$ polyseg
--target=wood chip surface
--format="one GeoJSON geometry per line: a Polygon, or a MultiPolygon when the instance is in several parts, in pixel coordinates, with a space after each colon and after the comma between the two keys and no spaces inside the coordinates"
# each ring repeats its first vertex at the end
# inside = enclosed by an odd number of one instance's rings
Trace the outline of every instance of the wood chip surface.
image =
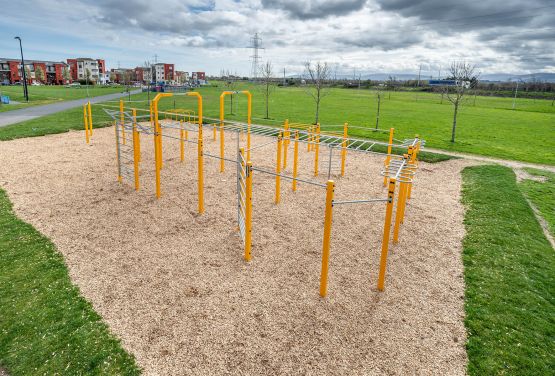
{"type": "MultiPolygon", "coordinates": [[[[205,214],[197,215],[197,144],[185,144],[185,163],[180,163],[178,140],[164,139],[161,200],[154,196],[153,141],[149,136],[142,135],[141,189],[136,193],[132,181],[117,182],[114,127],[94,130],[91,146],[86,145],[83,131],[0,143],[0,183],[12,201],[17,215],[51,238],[65,258],[72,279],[148,375],[212,375],[216,374],[273,375],[394,375],[423,374],[464,375],[466,364],[463,300],[464,288],[461,248],[464,210],[460,202],[461,169],[470,163],[458,160],[434,164],[421,163],[401,230],[400,243],[390,248],[385,292],[376,290],[385,203],[334,206],[328,297],[322,300],[318,295],[321,259],[325,189],[299,182],[297,192],[291,192],[291,181],[281,179],[281,204],[274,205],[275,177],[255,171],[253,180],[253,244],[251,264],[243,261],[243,247],[237,228],[236,166],[227,161],[224,174],[219,172],[219,160],[205,156],[205,214]]],[[[349,152],[345,178],[335,176],[335,200],[386,198],[380,174],[384,157],[349,152]]],[[[299,145],[300,176],[326,183],[328,148],[320,151],[320,177],[313,178],[314,153],[299,145]]],[[[275,169],[276,148],[275,143],[252,151],[253,166],[271,170],[275,169]]],[[[213,142],[211,129],[205,128],[205,153],[219,155],[219,141],[213,142]]],[[[236,135],[226,133],[226,158],[236,158],[236,135]]],[[[286,174],[291,175],[293,148],[290,144],[286,174]]],[[[268,142],[267,137],[253,137],[252,146],[268,142]]],[[[339,154],[336,150],[333,159],[337,165],[339,154]]],[[[175,132],[167,130],[165,135],[178,136],[175,132]]]]}

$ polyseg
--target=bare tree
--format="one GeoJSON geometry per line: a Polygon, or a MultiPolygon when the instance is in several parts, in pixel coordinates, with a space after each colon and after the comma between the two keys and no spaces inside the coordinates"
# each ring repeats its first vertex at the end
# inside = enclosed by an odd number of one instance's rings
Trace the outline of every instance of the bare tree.
{"type": "Polygon", "coordinates": [[[269,103],[270,95],[275,91],[275,85],[273,81],[273,67],[271,62],[268,61],[260,67],[260,74],[259,78],[262,85],[262,90],[265,101],[266,110],[266,114],[265,119],[269,119],[269,103]]]}
{"type": "Polygon", "coordinates": [[[320,104],[323,97],[324,97],[328,94],[327,87],[331,72],[329,66],[326,62],[322,63],[319,61],[313,65],[310,61],[305,63],[305,68],[308,81],[304,91],[313,98],[316,104],[315,119],[314,124],[318,123],[319,119],[320,104]]]}
{"type": "Polygon", "coordinates": [[[379,125],[380,108],[382,92],[380,88],[381,87],[378,87],[376,92],[377,100],[377,109],[376,120],[376,124],[375,129],[378,129],[379,125]]]}
{"type": "Polygon", "coordinates": [[[450,70],[450,77],[447,79],[455,81],[454,85],[445,87],[445,92],[447,99],[454,105],[454,110],[452,128],[451,142],[455,143],[455,138],[457,122],[457,117],[459,108],[462,104],[462,101],[466,93],[476,85],[478,77],[475,73],[475,66],[463,61],[456,61],[451,63],[450,70]]]}
{"type": "MultiPolygon", "coordinates": [[[[225,75],[224,86],[226,87],[227,91],[235,91],[237,87],[238,84],[236,75],[232,74],[230,70],[226,70],[225,75]]],[[[230,94],[232,95],[229,95],[230,99],[230,114],[234,114],[233,103],[234,94],[230,94]]]]}

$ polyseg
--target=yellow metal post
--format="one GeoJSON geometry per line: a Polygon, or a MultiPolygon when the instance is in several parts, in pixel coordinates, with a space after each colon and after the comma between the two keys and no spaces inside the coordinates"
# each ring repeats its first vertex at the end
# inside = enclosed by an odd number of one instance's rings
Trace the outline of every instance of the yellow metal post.
{"type": "Polygon", "coordinates": [[[334,189],[335,185],[333,180],[328,180],[327,185],[326,197],[323,240],[322,261],[320,283],[320,296],[324,298],[327,294],[328,268],[329,264],[330,244],[331,234],[333,203],[334,189]]]}
{"type": "Polygon", "coordinates": [[[90,143],[90,139],[88,125],[88,120],[86,107],[84,104],[83,109],[83,113],[84,125],[85,129],[86,143],[88,144],[90,143]]]}
{"type": "Polygon", "coordinates": [[[400,224],[403,223],[403,214],[406,198],[406,189],[407,183],[400,182],[399,187],[399,196],[397,200],[397,204],[395,218],[395,222],[393,238],[393,242],[394,244],[398,243],[400,224]]]}
{"type": "Polygon", "coordinates": [[[251,260],[252,229],[252,166],[252,162],[247,161],[246,170],[246,194],[245,201],[246,205],[245,212],[245,259],[247,262],[251,260]]]}
{"type": "Polygon", "coordinates": [[[312,126],[309,126],[307,130],[308,135],[307,136],[307,150],[308,152],[311,151],[312,135],[312,126]]]}
{"type": "Polygon", "coordinates": [[[277,143],[276,158],[276,162],[275,193],[275,204],[279,204],[280,200],[280,189],[281,159],[282,138],[282,134],[280,131],[278,136],[277,143]]]}
{"type": "Polygon", "coordinates": [[[283,155],[283,165],[282,170],[285,170],[287,166],[287,159],[288,149],[290,141],[290,137],[289,124],[287,119],[286,118],[284,125],[284,134],[283,155]]]}
{"type": "MultiPolygon", "coordinates": [[[[413,164],[414,164],[415,153],[415,149],[412,145],[408,147],[408,163],[412,165],[413,164]]],[[[407,200],[411,199],[412,184],[408,184],[407,189],[407,200]]]]}
{"type": "Polygon", "coordinates": [[[122,142],[125,146],[126,143],[126,139],[124,123],[125,122],[124,113],[124,105],[123,100],[120,99],[120,120],[122,128],[122,142]]]}
{"type": "Polygon", "coordinates": [[[92,115],[91,104],[89,100],[88,105],[88,111],[89,125],[89,129],[90,135],[92,138],[93,132],[93,126],[92,115]]]}
{"type": "MultiPolygon", "coordinates": [[[[392,150],[393,138],[394,132],[394,128],[390,128],[389,138],[387,150],[387,155],[384,164],[386,166],[390,163],[392,150]]],[[[384,188],[387,184],[388,177],[386,176],[384,176],[383,184],[384,188]]]]}
{"type": "Polygon", "coordinates": [[[115,119],[114,122],[115,135],[116,147],[116,153],[118,168],[118,182],[122,182],[120,158],[120,146],[119,142],[118,135],[117,121],[115,119]]]}
{"type": "MultiPolygon", "coordinates": [[[[162,166],[162,150],[161,129],[159,121],[158,104],[159,100],[164,97],[169,97],[173,95],[172,93],[160,93],[155,96],[152,102],[153,115],[154,127],[154,138],[155,160],[155,173],[156,193],[156,197],[159,198],[161,197],[161,173],[160,173],[162,166]]],[[[122,104],[122,101],[119,102],[122,104]]]]}
{"type": "Polygon", "coordinates": [[[180,161],[183,162],[184,160],[184,135],[183,120],[181,120],[180,123],[180,161]]]}
{"type": "Polygon", "coordinates": [[[395,185],[395,178],[391,178],[389,181],[388,200],[386,206],[386,212],[384,224],[384,229],[382,241],[382,245],[380,261],[380,265],[378,279],[378,290],[383,291],[384,287],[384,283],[387,264],[387,259],[389,247],[390,230],[391,226],[393,207],[394,203],[395,185]]]}
{"type": "Polygon", "coordinates": [[[133,121],[133,131],[132,135],[133,143],[134,168],[134,176],[135,190],[138,191],[139,189],[139,153],[138,138],[139,138],[137,129],[136,116],[136,109],[132,109],[133,121]]]}
{"type": "Polygon", "coordinates": [[[224,143],[225,133],[223,123],[220,126],[220,172],[224,172],[224,166],[225,148],[224,143]]]}
{"type": "Polygon", "coordinates": [[[314,163],[314,176],[318,176],[319,160],[319,150],[320,130],[320,126],[318,123],[316,127],[315,139],[314,152],[315,150],[314,163]]]}
{"type": "Polygon", "coordinates": [[[294,151],[293,172],[292,189],[294,191],[296,191],[297,187],[297,181],[296,179],[298,171],[298,154],[299,136],[299,132],[295,130],[295,138],[294,151]]]}
{"type": "Polygon", "coordinates": [[[347,152],[347,148],[348,128],[348,123],[344,123],[343,134],[342,148],[341,159],[341,176],[344,176],[345,172],[346,158],[347,152]]]}
{"type": "Polygon", "coordinates": [[[198,104],[198,142],[197,146],[198,158],[198,211],[201,215],[204,211],[204,203],[203,180],[203,120],[203,107],[202,96],[197,92],[188,92],[187,95],[190,96],[196,96],[198,104]]]}
{"type": "Polygon", "coordinates": [[[242,91],[247,97],[247,151],[247,161],[251,160],[251,126],[252,104],[252,96],[250,92],[248,91],[242,91]]]}

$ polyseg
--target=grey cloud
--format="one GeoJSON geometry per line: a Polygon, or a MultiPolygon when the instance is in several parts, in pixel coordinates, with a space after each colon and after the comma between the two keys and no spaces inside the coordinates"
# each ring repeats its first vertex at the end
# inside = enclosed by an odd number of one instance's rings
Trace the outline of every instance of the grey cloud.
{"type": "Polygon", "coordinates": [[[294,18],[301,19],[311,19],[324,18],[330,16],[340,16],[349,14],[362,9],[368,0],[280,0],[276,1],[272,0],[262,0],[262,4],[265,8],[282,10],[286,12],[294,18]]]}

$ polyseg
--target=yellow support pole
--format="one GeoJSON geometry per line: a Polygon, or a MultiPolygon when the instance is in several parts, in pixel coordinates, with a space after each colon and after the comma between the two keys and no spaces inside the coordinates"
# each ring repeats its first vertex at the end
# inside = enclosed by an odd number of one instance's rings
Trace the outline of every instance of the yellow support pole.
{"type": "Polygon", "coordinates": [[[318,176],[319,160],[319,150],[320,130],[320,126],[318,123],[316,127],[315,139],[314,152],[315,150],[314,163],[314,176],[318,176]]]}
{"type": "Polygon", "coordinates": [[[323,246],[322,255],[322,261],[320,283],[320,295],[323,299],[327,294],[328,268],[329,264],[330,244],[331,232],[333,204],[334,189],[335,185],[333,180],[328,180],[327,184],[326,195],[325,213],[324,224],[323,246]]]}
{"type": "Polygon", "coordinates": [[[86,143],[88,144],[90,143],[90,139],[88,126],[88,122],[86,106],[84,104],[83,109],[83,113],[84,125],[85,129],[86,143]]]}
{"type": "Polygon", "coordinates": [[[295,136],[294,153],[293,172],[292,189],[294,191],[296,191],[297,187],[297,181],[296,179],[298,171],[298,156],[299,136],[299,132],[295,130],[295,136]]]}
{"type": "Polygon", "coordinates": [[[220,126],[220,172],[224,172],[224,167],[225,163],[224,159],[225,155],[225,148],[224,143],[225,133],[223,123],[220,126]]]}
{"type": "Polygon", "coordinates": [[[198,105],[198,142],[197,146],[198,158],[198,210],[199,214],[204,213],[204,208],[203,175],[203,134],[202,130],[203,126],[203,107],[202,96],[197,92],[188,92],[187,95],[190,96],[196,96],[198,105]]]}
{"type": "MultiPolygon", "coordinates": [[[[408,163],[410,164],[414,164],[415,155],[415,149],[412,145],[408,147],[408,157],[409,155],[408,163]]],[[[407,191],[407,200],[411,199],[412,184],[408,184],[407,191]]]]}
{"type": "Polygon", "coordinates": [[[181,120],[180,123],[180,160],[183,164],[184,160],[184,133],[183,124],[183,120],[181,120]]]}
{"type": "MultiPolygon", "coordinates": [[[[407,184],[403,182],[400,182],[399,187],[399,196],[397,202],[396,212],[395,217],[395,222],[393,238],[393,242],[394,244],[398,243],[400,224],[404,223],[403,222],[403,214],[406,198],[406,188],[407,184]]],[[[406,154],[405,157],[406,160],[406,154]]]]}
{"type": "Polygon", "coordinates": [[[136,116],[136,109],[132,109],[133,119],[133,131],[132,135],[133,143],[134,168],[134,176],[135,190],[138,191],[139,189],[139,156],[140,150],[139,152],[138,138],[139,138],[137,129],[136,116]]]}
{"type": "Polygon", "coordinates": [[[343,136],[342,146],[341,161],[341,176],[344,176],[345,172],[346,161],[347,149],[348,128],[348,123],[344,123],[343,136]]]}
{"type": "Polygon", "coordinates": [[[245,259],[248,263],[251,259],[252,229],[252,167],[252,162],[247,161],[246,172],[246,194],[245,201],[246,205],[245,212],[245,259]]]}
{"type": "Polygon", "coordinates": [[[307,152],[309,152],[311,151],[312,135],[312,126],[309,126],[307,130],[308,135],[307,136],[307,152]]]}
{"type": "Polygon", "coordinates": [[[386,206],[386,213],[385,218],[381,252],[379,273],[378,280],[378,290],[383,291],[387,264],[387,259],[389,247],[389,242],[391,225],[393,208],[394,203],[395,185],[395,178],[389,179],[388,200],[386,206]]]}
{"type": "MultiPolygon", "coordinates": [[[[384,164],[386,166],[390,163],[392,150],[393,138],[394,132],[394,128],[390,128],[389,138],[387,150],[387,155],[384,164]]],[[[388,177],[386,176],[384,176],[383,184],[384,188],[387,184],[388,177]]]]}
{"type": "Polygon", "coordinates": [[[92,138],[93,132],[93,126],[92,115],[91,104],[89,100],[88,105],[88,109],[89,127],[90,135],[92,138]]]}
{"type": "Polygon", "coordinates": [[[124,107],[123,100],[120,99],[120,120],[122,128],[122,142],[125,146],[126,142],[126,139],[124,123],[125,120],[124,115],[124,107]]]}
{"type": "Polygon", "coordinates": [[[280,130],[277,141],[276,160],[276,174],[277,174],[275,178],[275,204],[279,204],[280,200],[280,188],[281,158],[282,138],[282,134],[280,130]]]}
{"type": "Polygon", "coordinates": [[[155,173],[156,193],[156,197],[159,198],[161,197],[161,173],[160,173],[162,166],[162,150],[161,129],[159,120],[158,103],[161,98],[165,97],[169,97],[173,95],[172,93],[158,93],[152,102],[153,115],[154,127],[154,142],[155,164],[155,173]]]}
{"type": "Polygon", "coordinates": [[[252,96],[250,92],[248,91],[242,91],[247,97],[247,125],[248,123],[247,132],[247,161],[251,161],[251,149],[250,151],[251,145],[251,126],[252,104],[252,96]]]}
{"type": "Polygon", "coordinates": [[[284,140],[283,161],[283,165],[282,170],[285,170],[287,166],[287,159],[288,149],[290,141],[290,137],[289,124],[287,119],[286,118],[284,125],[284,140]]]}

